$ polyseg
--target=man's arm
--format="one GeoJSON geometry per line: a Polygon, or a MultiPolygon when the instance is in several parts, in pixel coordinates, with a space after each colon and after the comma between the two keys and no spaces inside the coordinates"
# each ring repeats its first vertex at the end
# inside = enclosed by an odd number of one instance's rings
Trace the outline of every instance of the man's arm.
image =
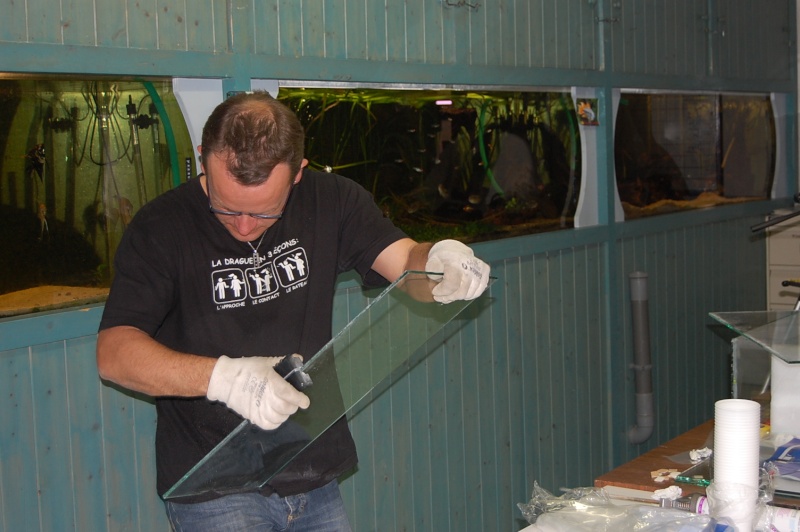
{"type": "Polygon", "coordinates": [[[97,363],[100,376],[126,388],[153,396],[207,397],[210,401],[218,401],[265,430],[275,429],[299,409],[309,408],[310,399],[283,379],[274,368],[280,357],[259,357],[230,358],[224,355],[216,358],[180,353],[165,347],[137,328],[126,326],[119,326],[103,330],[98,334],[97,349],[97,363]]]}
{"type": "MultiPolygon", "coordinates": [[[[449,303],[454,301],[475,299],[483,293],[488,285],[490,273],[489,265],[477,258],[468,246],[455,240],[444,240],[432,245],[428,243],[418,243],[406,237],[390,245],[379,254],[373,265],[373,269],[389,281],[396,281],[405,270],[412,270],[442,273],[436,280],[437,284],[431,287],[429,296],[439,303],[449,303]]],[[[420,299],[420,293],[414,296],[420,299]]]]}
{"type": "Polygon", "coordinates": [[[97,363],[100,376],[127,389],[143,393],[154,397],[165,396],[197,397],[206,395],[210,378],[217,359],[182,353],[170,349],[157,342],[141,330],[134,327],[120,326],[99,331],[97,343],[97,363]]]}
{"type": "Polygon", "coordinates": [[[372,269],[389,281],[394,283],[406,270],[424,271],[428,258],[428,254],[432,244],[430,243],[418,243],[409,238],[404,238],[393,243],[383,250],[378,256],[373,264],[372,269]]]}

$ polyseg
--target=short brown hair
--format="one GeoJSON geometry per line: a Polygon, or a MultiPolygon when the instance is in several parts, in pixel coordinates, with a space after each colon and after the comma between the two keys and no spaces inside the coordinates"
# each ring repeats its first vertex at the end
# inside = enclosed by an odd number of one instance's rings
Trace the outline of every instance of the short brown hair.
{"type": "Polygon", "coordinates": [[[304,153],[304,130],[296,115],[287,107],[263,90],[251,93],[240,93],[229,98],[216,107],[204,125],[202,136],[202,157],[214,154],[226,161],[228,171],[243,185],[257,185],[264,182],[279,163],[289,164],[292,179],[300,171],[304,153]]]}

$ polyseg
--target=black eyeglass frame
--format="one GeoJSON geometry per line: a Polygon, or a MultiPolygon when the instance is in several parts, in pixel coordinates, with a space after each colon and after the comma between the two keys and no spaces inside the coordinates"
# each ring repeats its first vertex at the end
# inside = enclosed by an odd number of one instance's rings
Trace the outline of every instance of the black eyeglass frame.
{"type": "Polygon", "coordinates": [[[206,173],[206,181],[208,193],[208,205],[210,213],[217,215],[237,217],[240,216],[249,216],[256,219],[265,220],[280,220],[284,215],[297,181],[293,181],[288,194],[281,211],[277,214],[262,214],[241,212],[227,211],[214,208],[211,203],[210,180],[206,173]]]}

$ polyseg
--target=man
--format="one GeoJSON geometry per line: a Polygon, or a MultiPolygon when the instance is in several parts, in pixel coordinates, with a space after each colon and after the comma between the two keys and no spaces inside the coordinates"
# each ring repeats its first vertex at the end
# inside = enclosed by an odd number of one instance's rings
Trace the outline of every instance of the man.
{"type": "MultiPolygon", "coordinates": [[[[156,398],[158,421],[156,447],[159,494],[163,494],[245,418],[265,430],[277,430],[296,410],[309,408],[309,398],[283,380],[272,368],[280,358],[291,353],[312,356],[332,337],[332,301],[338,274],[355,269],[368,287],[396,280],[406,269],[445,272],[432,294],[442,303],[478,297],[486,288],[490,269],[465,245],[448,239],[433,246],[410,240],[382,214],[364,188],[340,176],[310,171],[303,156],[304,131],[295,114],[265,93],[235,95],[215,108],[205,125],[200,150],[203,175],[160,196],[143,207],[126,230],[115,257],[115,274],[96,344],[100,377],[156,398]]],[[[350,530],[336,479],[357,463],[355,447],[344,416],[259,492],[213,498],[208,494],[165,504],[174,530],[350,530]]]]}

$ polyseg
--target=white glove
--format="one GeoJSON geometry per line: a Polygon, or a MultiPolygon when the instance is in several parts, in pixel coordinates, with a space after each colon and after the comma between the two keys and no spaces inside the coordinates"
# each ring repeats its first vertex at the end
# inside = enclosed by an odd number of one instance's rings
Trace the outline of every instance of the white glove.
{"type": "Polygon", "coordinates": [[[310,399],[287,382],[272,368],[280,361],[280,357],[255,357],[233,358],[221,356],[215,365],[208,385],[207,396],[208,400],[224,402],[229,408],[263,429],[270,430],[278,427],[300,408],[305,409],[310,405],[310,399]]]}
{"type": "Polygon", "coordinates": [[[468,300],[475,299],[483,293],[488,284],[490,273],[490,266],[474,256],[473,251],[463,243],[453,240],[444,240],[437,243],[430,249],[425,269],[429,272],[442,272],[443,274],[439,283],[432,291],[434,300],[441,303],[448,303],[458,300],[468,300]]]}

